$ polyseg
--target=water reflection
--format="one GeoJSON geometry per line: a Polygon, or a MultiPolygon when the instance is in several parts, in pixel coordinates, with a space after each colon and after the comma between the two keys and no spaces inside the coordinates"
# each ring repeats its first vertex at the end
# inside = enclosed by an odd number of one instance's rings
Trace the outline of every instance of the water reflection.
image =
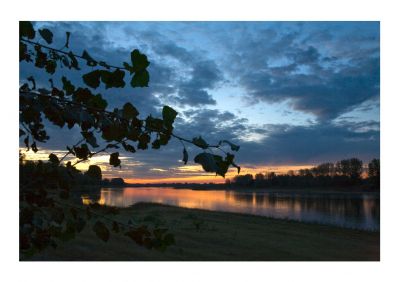
{"type": "MultiPolygon", "coordinates": [[[[379,198],[369,195],[363,195],[357,196],[353,195],[333,194],[303,195],[296,194],[292,195],[287,194],[267,193],[248,193],[228,191],[198,191],[186,189],[160,188],[107,188],[101,189],[100,196],[97,201],[102,204],[121,207],[126,207],[138,202],[150,202],[167,204],[182,207],[253,214],[277,218],[285,218],[308,222],[316,222],[361,229],[379,230],[379,213],[380,209],[379,198]]],[[[84,197],[83,202],[88,204],[89,199],[84,197]]]]}

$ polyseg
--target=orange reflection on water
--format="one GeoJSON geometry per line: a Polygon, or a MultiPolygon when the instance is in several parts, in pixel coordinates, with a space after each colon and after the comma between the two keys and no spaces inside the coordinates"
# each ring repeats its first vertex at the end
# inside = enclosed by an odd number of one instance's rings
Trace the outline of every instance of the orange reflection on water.
{"type": "MultiPolygon", "coordinates": [[[[180,207],[232,212],[260,215],[278,218],[285,218],[306,221],[326,223],[337,225],[366,229],[379,229],[379,198],[372,196],[366,196],[354,197],[350,196],[313,195],[309,196],[301,195],[249,192],[249,193],[229,191],[206,191],[185,189],[163,188],[156,187],[146,188],[136,188],[128,187],[126,188],[107,188],[101,189],[100,196],[98,203],[111,206],[126,207],[139,202],[148,202],[166,204],[180,207]]],[[[83,203],[89,200],[83,199],[83,203]]]]}

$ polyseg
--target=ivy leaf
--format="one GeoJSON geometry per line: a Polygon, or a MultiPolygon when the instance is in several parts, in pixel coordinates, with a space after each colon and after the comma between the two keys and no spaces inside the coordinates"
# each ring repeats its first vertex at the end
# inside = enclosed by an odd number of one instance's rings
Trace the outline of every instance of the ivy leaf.
{"type": "Polygon", "coordinates": [[[239,151],[240,147],[240,146],[234,144],[229,141],[225,140],[223,140],[219,142],[219,146],[220,145],[224,143],[228,144],[231,148],[232,151],[239,151]]]}
{"type": "Polygon", "coordinates": [[[136,49],[131,52],[131,54],[132,68],[135,73],[140,72],[146,69],[149,65],[150,64],[148,60],[146,55],[139,53],[141,52],[137,49],[136,49]]]}
{"type": "Polygon", "coordinates": [[[102,73],[100,70],[97,70],[90,72],[82,76],[84,83],[92,88],[96,89],[100,84],[100,80],[102,73]]]}
{"type": "Polygon", "coordinates": [[[83,56],[81,57],[87,61],[87,65],[93,67],[97,65],[97,63],[89,54],[86,50],[84,50],[82,55],[83,56]]]}
{"type": "Polygon", "coordinates": [[[119,152],[115,152],[115,153],[110,154],[109,164],[115,166],[113,167],[117,167],[120,166],[121,162],[119,158],[119,152]]]}
{"type": "Polygon", "coordinates": [[[208,143],[207,145],[206,141],[200,136],[198,137],[193,138],[192,143],[193,141],[193,144],[203,149],[207,149],[208,147],[208,143]]]}
{"type": "Polygon", "coordinates": [[[72,51],[71,50],[68,54],[69,57],[71,61],[70,64],[71,67],[77,69],[75,70],[80,70],[77,59],[76,58],[72,51]]]}
{"type": "Polygon", "coordinates": [[[188,161],[188,153],[185,147],[183,150],[183,159],[182,160],[184,163],[186,165],[188,161]]]}
{"type": "Polygon", "coordinates": [[[123,107],[123,111],[122,115],[124,119],[128,119],[128,120],[138,116],[139,114],[139,113],[135,107],[130,103],[128,101],[123,107]]]}
{"type": "Polygon", "coordinates": [[[58,165],[60,162],[58,158],[55,154],[51,153],[49,156],[49,161],[53,164],[58,165]]]}
{"type": "Polygon", "coordinates": [[[105,242],[106,242],[109,240],[110,234],[108,229],[105,224],[99,221],[97,221],[93,227],[93,230],[99,238],[105,242]]]}
{"type": "Polygon", "coordinates": [[[164,106],[162,111],[162,115],[164,123],[168,126],[172,126],[173,123],[177,115],[177,112],[172,108],[168,106],[164,106]]]}
{"type": "Polygon", "coordinates": [[[63,91],[64,90],[65,90],[67,95],[71,95],[73,94],[75,90],[75,86],[64,76],[62,76],[63,91]]]}
{"type": "Polygon", "coordinates": [[[136,72],[132,78],[131,83],[131,85],[133,88],[138,87],[148,87],[149,79],[149,74],[147,70],[143,70],[145,71],[136,72]]]}
{"type": "Polygon", "coordinates": [[[94,148],[99,147],[99,144],[98,146],[97,141],[93,133],[93,132],[82,131],[81,133],[84,138],[85,138],[87,143],[88,143],[94,148]]]}
{"type": "Polygon", "coordinates": [[[45,29],[38,29],[39,33],[43,39],[48,43],[46,44],[51,44],[53,40],[53,34],[49,29],[43,28],[45,29]]]}
{"type": "Polygon", "coordinates": [[[19,24],[19,33],[20,37],[25,37],[29,39],[34,39],[35,35],[35,31],[31,22],[27,21],[20,21],[19,24]]]}

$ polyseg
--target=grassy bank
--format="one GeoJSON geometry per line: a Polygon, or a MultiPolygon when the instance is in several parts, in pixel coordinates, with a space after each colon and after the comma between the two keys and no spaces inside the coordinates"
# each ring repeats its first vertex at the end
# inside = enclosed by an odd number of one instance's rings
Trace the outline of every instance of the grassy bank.
{"type": "Polygon", "coordinates": [[[110,261],[133,260],[167,260],[178,261],[209,260],[213,261],[228,260],[296,261],[303,260],[308,261],[331,260],[379,260],[379,252],[380,236],[379,232],[360,231],[316,224],[308,224],[291,221],[271,219],[257,216],[189,209],[153,204],[138,204],[122,210],[117,216],[119,220],[127,221],[130,219],[134,222],[153,226],[157,225],[168,227],[175,236],[176,244],[163,252],[148,250],[137,245],[127,237],[116,234],[112,234],[109,242],[105,243],[98,239],[91,230],[91,226],[87,226],[74,240],[61,244],[55,249],[50,248],[34,256],[31,260],[105,260],[110,261]]]}

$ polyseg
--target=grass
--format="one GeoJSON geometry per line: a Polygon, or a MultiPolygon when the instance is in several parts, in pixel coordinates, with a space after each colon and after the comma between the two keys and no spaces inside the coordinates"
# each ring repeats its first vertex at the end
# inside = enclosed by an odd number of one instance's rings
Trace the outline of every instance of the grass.
{"type": "Polygon", "coordinates": [[[156,226],[167,226],[175,236],[176,244],[170,247],[164,252],[146,249],[137,245],[127,237],[113,233],[109,241],[105,243],[96,237],[90,226],[86,227],[76,238],[68,242],[60,244],[56,249],[49,248],[31,258],[31,260],[62,261],[126,261],[130,260],[137,261],[238,261],[376,261],[380,259],[380,232],[361,231],[317,224],[311,224],[285,220],[272,219],[258,216],[181,208],[157,204],[148,204],[140,203],[129,208],[121,209],[118,219],[127,222],[130,218],[133,222],[156,226]]]}

